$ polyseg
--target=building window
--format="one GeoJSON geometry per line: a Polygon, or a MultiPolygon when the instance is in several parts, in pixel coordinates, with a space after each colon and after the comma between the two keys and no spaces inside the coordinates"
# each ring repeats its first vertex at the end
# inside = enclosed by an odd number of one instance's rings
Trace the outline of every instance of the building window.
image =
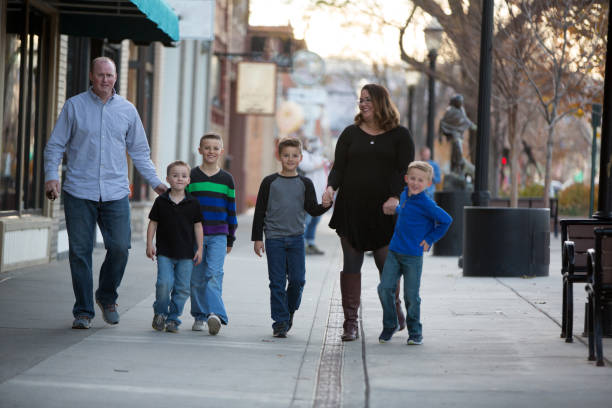
{"type": "Polygon", "coordinates": [[[5,46],[5,66],[3,72],[5,80],[4,105],[0,142],[0,210],[3,214],[24,213],[42,213],[44,180],[42,150],[47,139],[48,105],[48,84],[52,83],[49,77],[49,68],[46,64],[50,59],[48,55],[49,25],[49,17],[35,8],[22,6],[11,10],[7,18],[5,46]],[[30,15],[25,19],[26,9],[30,15]]]}

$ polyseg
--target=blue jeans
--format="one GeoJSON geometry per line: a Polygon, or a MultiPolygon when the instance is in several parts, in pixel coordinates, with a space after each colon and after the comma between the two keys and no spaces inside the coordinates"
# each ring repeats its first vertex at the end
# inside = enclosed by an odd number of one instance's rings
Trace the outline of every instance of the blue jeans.
{"type": "Polygon", "coordinates": [[[274,322],[273,328],[283,325],[287,325],[290,319],[290,315],[299,309],[303,288],[305,284],[305,251],[303,235],[266,239],[265,246],[268,266],[271,310],[271,317],[274,322]]]}
{"type": "Polygon", "coordinates": [[[224,325],[228,323],[228,318],[222,298],[222,288],[224,272],[223,267],[227,249],[227,235],[204,235],[202,261],[199,265],[195,265],[191,277],[191,315],[197,320],[204,320],[212,313],[218,316],[224,325]]]}
{"type": "Polygon", "coordinates": [[[410,338],[417,339],[422,339],[422,325],[420,321],[420,306],[421,300],[419,296],[420,283],[422,271],[423,256],[419,256],[403,255],[390,250],[387,255],[378,289],[379,298],[383,309],[383,327],[388,328],[393,328],[398,326],[398,322],[395,301],[395,294],[399,277],[404,276],[404,299],[407,312],[406,319],[406,323],[410,338]]]}
{"type": "Polygon", "coordinates": [[[113,201],[99,202],[77,198],[63,191],[63,197],[66,224],[69,242],[69,258],[75,302],[73,309],[73,316],[83,316],[94,317],[92,258],[96,235],[96,223],[99,227],[103,237],[106,255],[100,270],[98,288],[95,294],[95,298],[104,305],[115,304],[118,296],[117,291],[122,279],[128,259],[131,238],[130,215],[130,209],[128,197],[113,201]]]}
{"type": "Polygon", "coordinates": [[[167,257],[162,255],[157,255],[157,262],[156,300],[153,305],[154,313],[165,316],[168,321],[175,321],[180,325],[181,322],[179,317],[182,313],[185,304],[190,294],[190,280],[193,268],[193,259],[176,259],[167,257]]]}
{"type": "Polygon", "coordinates": [[[320,216],[313,217],[309,214],[306,214],[305,221],[305,230],[304,237],[307,245],[315,245],[315,239],[316,229],[318,225],[320,220],[320,216]]]}

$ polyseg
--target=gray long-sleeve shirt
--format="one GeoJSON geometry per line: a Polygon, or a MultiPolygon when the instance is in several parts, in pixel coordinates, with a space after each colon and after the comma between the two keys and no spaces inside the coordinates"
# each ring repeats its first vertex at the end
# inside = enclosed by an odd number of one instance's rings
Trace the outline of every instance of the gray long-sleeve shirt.
{"type": "Polygon", "coordinates": [[[136,168],[153,188],[162,183],[150,158],[150,151],[142,123],[135,107],[128,101],[116,93],[105,103],[90,89],[67,100],[58,119],[44,151],[44,162],[45,180],[59,180],[58,168],[65,151],[67,157],[66,174],[63,184],[63,190],[76,197],[96,201],[111,201],[121,199],[130,193],[126,152],[129,154],[136,168]]]}
{"type": "Polygon", "coordinates": [[[260,186],[257,198],[252,230],[252,241],[262,241],[264,232],[267,239],[300,235],[304,233],[304,223],[306,211],[313,216],[321,215],[329,209],[318,204],[312,181],[306,177],[300,176],[286,177],[276,173],[264,178],[260,186]]]}

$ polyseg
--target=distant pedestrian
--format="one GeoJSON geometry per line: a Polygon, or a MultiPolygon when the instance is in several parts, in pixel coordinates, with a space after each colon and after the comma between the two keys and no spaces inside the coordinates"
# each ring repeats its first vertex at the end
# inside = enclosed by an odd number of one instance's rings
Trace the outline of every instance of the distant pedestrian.
{"type": "Polygon", "coordinates": [[[318,204],[312,180],[297,174],[297,168],[302,159],[301,142],[295,138],[284,138],[279,142],[278,149],[282,170],[263,179],[257,197],[252,230],[252,239],[255,253],[260,257],[266,252],[268,267],[273,336],[284,338],[292,326],[294,313],[299,309],[303,288],[305,284],[305,263],[304,220],[306,213],[315,216],[323,214],[331,205],[331,201],[324,199],[322,204],[318,204]],[[265,232],[265,247],[263,238],[265,232]]]}
{"type": "Polygon", "coordinates": [[[146,255],[154,261],[157,256],[157,268],[156,297],[153,305],[154,313],[152,327],[159,331],[177,332],[181,322],[179,318],[190,293],[190,280],[194,264],[199,264],[202,259],[202,246],[203,240],[202,217],[198,201],[185,191],[190,179],[189,177],[190,167],[186,162],[176,161],[167,166],[167,180],[171,189],[156,198],[149,215],[146,255]],[[153,242],[154,236],[156,242],[154,247],[153,242]]]}
{"type": "Polygon", "coordinates": [[[400,197],[400,202],[396,209],[398,217],[378,288],[378,293],[383,309],[383,329],[379,337],[381,343],[389,341],[399,326],[395,303],[395,295],[399,278],[404,277],[404,299],[407,312],[406,317],[406,323],[409,335],[408,345],[418,345],[423,343],[422,328],[420,317],[420,299],[419,295],[423,258],[423,252],[428,251],[431,246],[445,234],[453,219],[431,199],[425,194],[425,189],[432,183],[433,169],[428,163],[421,161],[414,161],[408,166],[408,170],[405,176],[406,187],[400,197]]]}
{"type": "MultiPolygon", "coordinates": [[[[310,179],[313,183],[318,203],[322,203],[322,196],[325,190],[327,183],[327,170],[329,163],[321,152],[321,143],[318,137],[314,136],[312,139],[308,139],[304,136],[302,140],[304,141],[303,152],[303,158],[299,165],[299,170],[301,170],[304,176],[310,179]]],[[[306,255],[323,255],[324,251],[319,248],[316,244],[316,230],[321,218],[320,216],[312,216],[306,213],[305,224],[305,241],[306,245],[305,250],[306,255]]]]}
{"type": "Polygon", "coordinates": [[[423,146],[420,150],[419,154],[420,160],[428,163],[432,166],[433,170],[433,176],[431,185],[424,190],[429,198],[434,199],[434,193],[436,189],[436,185],[441,182],[441,175],[440,168],[438,164],[435,160],[431,159],[431,151],[428,146],[423,146]]]}
{"type": "Polygon", "coordinates": [[[231,174],[219,167],[219,161],[224,151],[222,137],[216,133],[210,132],[203,135],[200,139],[198,150],[202,157],[201,165],[192,169],[190,176],[190,183],[187,190],[190,194],[198,199],[203,217],[203,226],[204,238],[202,263],[195,266],[191,278],[191,313],[195,320],[192,327],[193,331],[202,331],[204,322],[207,321],[209,335],[217,335],[222,325],[228,325],[228,318],[222,297],[225,256],[231,252],[237,227],[234,180],[231,174]]]}
{"type": "Polygon", "coordinates": [[[94,307],[92,260],[97,224],[103,237],[106,256],[100,270],[99,285],[94,297],[101,310],[104,321],[109,324],[119,323],[116,301],[118,297],[117,290],[120,284],[127,264],[131,239],[128,168],[126,153],[130,156],[136,168],[159,195],[166,191],[166,187],[158,177],[150,156],[150,151],[144,129],[136,108],[128,101],[115,92],[114,87],[117,77],[115,63],[107,57],[98,57],[92,61],[89,76],[92,86],[86,91],[67,100],[52,132],[44,151],[45,191],[47,198],[53,200],[59,197],[60,191],[58,168],[65,153],[66,159],[66,173],[62,186],[63,202],[69,245],[69,260],[75,299],[73,310],[74,321],[72,325],[73,329],[88,329],[95,314],[94,307]]]}

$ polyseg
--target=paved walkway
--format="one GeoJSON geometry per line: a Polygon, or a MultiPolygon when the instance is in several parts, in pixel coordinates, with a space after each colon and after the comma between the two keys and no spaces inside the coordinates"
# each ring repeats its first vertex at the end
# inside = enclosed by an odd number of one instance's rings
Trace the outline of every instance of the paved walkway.
{"type": "MultiPolygon", "coordinates": [[[[551,237],[550,277],[528,279],[514,278],[463,278],[455,257],[426,257],[424,265],[422,314],[425,345],[406,346],[406,331],[398,333],[389,344],[378,344],[382,314],[376,292],[378,277],[372,258],[366,257],[363,273],[362,340],[343,344],[339,339],[342,321],[338,287],[341,253],[336,235],[321,222],[317,241],[326,251],[326,256],[307,258],[307,282],[300,310],[296,313],[295,324],[287,339],[272,338],[266,263],[254,255],[250,239],[250,217],[239,217],[238,241],[226,263],[224,294],[230,321],[217,336],[191,331],[192,320],[187,306],[179,334],[154,332],[151,327],[155,274],[154,264],[144,256],[144,243],[134,243],[119,299],[121,324],[110,327],[98,315],[90,331],[70,330],[73,298],[67,261],[0,274],[0,399],[2,407],[235,407],[396,407],[404,406],[439,407],[591,407],[612,405],[612,339],[604,340],[605,368],[586,361],[587,351],[583,337],[568,345],[559,336],[561,291],[559,241],[551,237]]],[[[576,287],[576,329],[581,332],[583,290],[576,287]]],[[[96,269],[101,264],[103,251],[95,251],[96,269]]]]}

